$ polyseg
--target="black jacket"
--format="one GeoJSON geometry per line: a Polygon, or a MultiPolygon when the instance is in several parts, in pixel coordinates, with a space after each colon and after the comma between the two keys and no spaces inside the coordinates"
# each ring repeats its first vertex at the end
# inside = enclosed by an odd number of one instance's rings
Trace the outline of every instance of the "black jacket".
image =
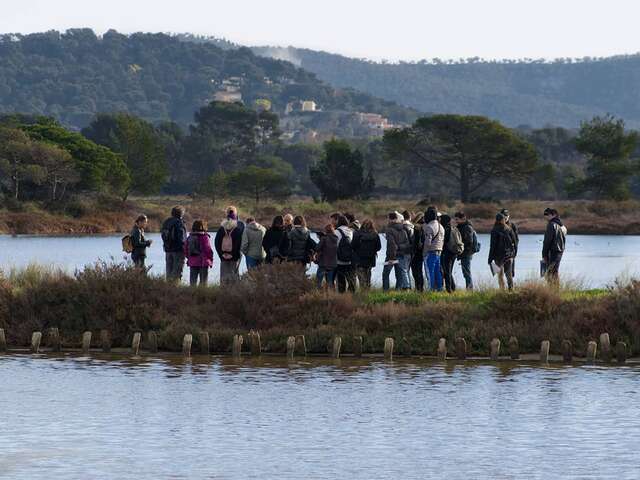
{"type": "Polygon", "coordinates": [[[216,234],[214,242],[216,251],[220,259],[224,262],[222,248],[222,241],[225,236],[227,231],[231,232],[232,245],[231,258],[227,261],[238,261],[241,257],[241,249],[242,237],[245,226],[243,222],[235,220],[228,219],[223,221],[216,234]]]}
{"type": "Polygon", "coordinates": [[[474,244],[473,237],[475,232],[472,225],[470,221],[467,221],[457,226],[457,227],[461,235],[462,241],[464,245],[464,249],[461,255],[459,255],[459,258],[466,257],[472,257],[474,253],[474,244]]]}
{"type": "Polygon", "coordinates": [[[165,252],[170,253],[182,253],[184,248],[184,244],[187,238],[187,233],[185,224],[182,218],[170,217],[163,222],[161,229],[163,233],[163,247],[165,252]],[[166,231],[167,236],[164,235],[166,231]]]}
{"type": "Polygon", "coordinates": [[[382,248],[380,237],[377,232],[368,232],[361,230],[356,230],[354,234],[352,245],[355,257],[354,261],[354,265],[365,268],[371,268],[375,267],[376,263],[377,254],[382,248]]]}
{"type": "Polygon", "coordinates": [[[495,261],[497,265],[502,265],[506,259],[515,257],[516,249],[516,239],[515,234],[512,229],[507,226],[497,225],[492,229],[489,255],[488,260],[489,265],[493,261],[495,261]]]}
{"type": "Polygon", "coordinates": [[[567,231],[560,218],[554,216],[548,223],[543,242],[542,257],[548,261],[550,253],[563,253],[565,249],[567,231]]]}
{"type": "Polygon", "coordinates": [[[308,263],[310,262],[311,257],[317,246],[315,242],[311,237],[311,232],[305,227],[294,226],[287,234],[287,260],[308,263]]]}
{"type": "Polygon", "coordinates": [[[287,236],[284,228],[274,228],[272,227],[267,230],[263,239],[262,245],[266,253],[266,263],[272,263],[277,259],[281,260],[285,258],[287,247],[287,236]]]}
{"type": "Polygon", "coordinates": [[[517,256],[519,244],[519,232],[517,224],[514,223],[510,221],[507,223],[507,227],[511,228],[512,231],[515,239],[515,252],[514,257],[517,256]]]}
{"type": "Polygon", "coordinates": [[[135,224],[130,234],[132,245],[133,246],[132,257],[138,257],[136,258],[146,257],[146,248],[151,245],[151,241],[145,241],[144,230],[135,224]]]}

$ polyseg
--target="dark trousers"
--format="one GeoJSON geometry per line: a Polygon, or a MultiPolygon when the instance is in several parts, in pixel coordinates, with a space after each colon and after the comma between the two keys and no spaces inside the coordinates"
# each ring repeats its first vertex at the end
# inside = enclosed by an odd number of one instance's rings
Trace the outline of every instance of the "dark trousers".
{"type": "Polygon", "coordinates": [[[562,260],[563,252],[550,252],[548,258],[546,270],[546,278],[548,283],[556,285],[559,284],[559,271],[561,260],[562,260]]]}
{"type": "Polygon", "coordinates": [[[132,254],[132,257],[131,257],[135,267],[146,269],[145,260],[146,262],[146,256],[144,255],[138,255],[132,254]]]}
{"type": "Polygon", "coordinates": [[[184,253],[180,252],[166,252],[165,256],[166,262],[166,279],[174,281],[180,281],[182,277],[182,274],[185,261],[185,257],[184,253]]]}
{"type": "Polygon", "coordinates": [[[336,269],[336,275],[338,291],[343,294],[347,289],[352,293],[356,291],[356,280],[355,267],[352,265],[338,265],[336,269]]]}
{"type": "Polygon", "coordinates": [[[356,272],[360,288],[365,289],[370,289],[371,285],[371,277],[372,267],[357,267],[356,272]]]}
{"type": "Polygon", "coordinates": [[[423,259],[422,255],[418,254],[414,254],[411,263],[411,271],[414,281],[416,290],[421,292],[424,291],[424,287],[425,281],[423,267],[424,269],[423,259]]]}
{"type": "Polygon", "coordinates": [[[503,289],[505,288],[504,281],[505,276],[506,278],[507,286],[509,290],[513,290],[513,258],[508,258],[503,261],[500,272],[498,274],[498,280],[500,288],[503,289]]]}
{"type": "Polygon", "coordinates": [[[190,267],[190,285],[193,286],[197,285],[199,279],[201,285],[206,285],[208,281],[208,275],[209,267],[190,267]]]}
{"type": "Polygon", "coordinates": [[[455,262],[456,256],[448,251],[443,251],[441,255],[441,268],[444,281],[447,292],[454,292],[456,289],[455,281],[453,275],[453,267],[455,262]]]}
{"type": "Polygon", "coordinates": [[[468,255],[460,258],[460,262],[463,275],[465,279],[466,287],[467,290],[473,290],[473,283],[471,269],[471,264],[472,256],[468,255]]]}

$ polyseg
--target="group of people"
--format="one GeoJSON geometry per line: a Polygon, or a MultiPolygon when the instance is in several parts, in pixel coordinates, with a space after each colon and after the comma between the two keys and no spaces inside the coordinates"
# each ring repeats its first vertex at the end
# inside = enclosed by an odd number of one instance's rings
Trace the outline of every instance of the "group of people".
{"type": "MultiPolygon", "coordinates": [[[[307,266],[312,262],[317,264],[316,281],[319,288],[336,288],[340,292],[370,288],[372,271],[382,248],[380,235],[371,219],[360,221],[351,213],[333,213],[324,228],[316,233],[319,241],[315,241],[303,215],[277,215],[268,229],[262,226],[252,216],[240,221],[236,207],[229,206],[212,243],[205,220],[195,220],[188,234],[184,220],[185,208],[177,206],[172,209],[171,217],[163,222],[161,232],[166,262],[166,278],[175,281],[181,279],[185,261],[190,269],[190,285],[206,284],[214,261],[214,248],[220,260],[220,279],[223,284],[238,280],[241,258],[245,256],[246,268],[250,270],[264,264],[291,262],[307,266]]],[[[456,212],[453,217],[430,205],[424,213],[401,212],[395,211],[388,214],[388,222],[383,231],[386,241],[383,270],[383,290],[389,290],[391,272],[395,274],[395,289],[404,290],[414,288],[419,291],[429,290],[453,292],[457,289],[452,269],[459,260],[467,289],[474,289],[471,267],[473,256],[482,250],[476,231],[464,212],[456,212]]],[[[492,273],[497,276],[500,288],[512,289],[519,243],[518,226],[510,220],[509,210],[503,209],[498,213],[491,233],[488,260],[492,273]]],[[[547,208],[543,215],[548,222],[542,249],[541,271],[550,283],[557,283],[560,264],[565,248],[567,230],[555,209],[547,208]]],[[[139,215],[131,232],[132,260],[137,267],[145,268],[146,250],[153,243],[143,234],[148,222],[146,215],[139,215]]]]}

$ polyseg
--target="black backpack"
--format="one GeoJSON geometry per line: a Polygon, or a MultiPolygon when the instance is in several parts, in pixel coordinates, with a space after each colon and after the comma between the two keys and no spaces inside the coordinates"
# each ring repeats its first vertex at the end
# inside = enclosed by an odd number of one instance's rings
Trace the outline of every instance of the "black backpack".
{"type": "Polygon", "coordinates": [[[352,263],[354,254],[351,242],[347,236],[342,231],[338,230],[340,237],[337,250],[337,257],[338,261],[346,263],[352,263]]]}
{"type": "Polygon", "coordinates": [[[193,256],[200,256],[201,254],[199,235],[190,235],[188,239],[188,254],[190,257],[193,256]]]}
{"type": "Polygon", "coordinates": [[[363,258],[369,258],[376,257],[377,253],[377,234],[360,234],[359,244],[358,255],[363,258]]]}

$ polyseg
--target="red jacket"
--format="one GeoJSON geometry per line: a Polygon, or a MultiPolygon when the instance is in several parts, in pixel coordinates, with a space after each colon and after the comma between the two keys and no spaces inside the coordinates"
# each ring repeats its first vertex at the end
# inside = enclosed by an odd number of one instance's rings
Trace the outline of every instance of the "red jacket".
{"type": "Polygon", "coordinates": [[[191,232],[184,245],[184,252],[187,259],[187,265],[190,267],[207,267],[211,268],[213,265],[213,250],[211,245],[210,236],[205,232],[191,232]],[[189,246],[192,241],[192,237],[198,241],[200,255],[190,255],[189,246]]]}

